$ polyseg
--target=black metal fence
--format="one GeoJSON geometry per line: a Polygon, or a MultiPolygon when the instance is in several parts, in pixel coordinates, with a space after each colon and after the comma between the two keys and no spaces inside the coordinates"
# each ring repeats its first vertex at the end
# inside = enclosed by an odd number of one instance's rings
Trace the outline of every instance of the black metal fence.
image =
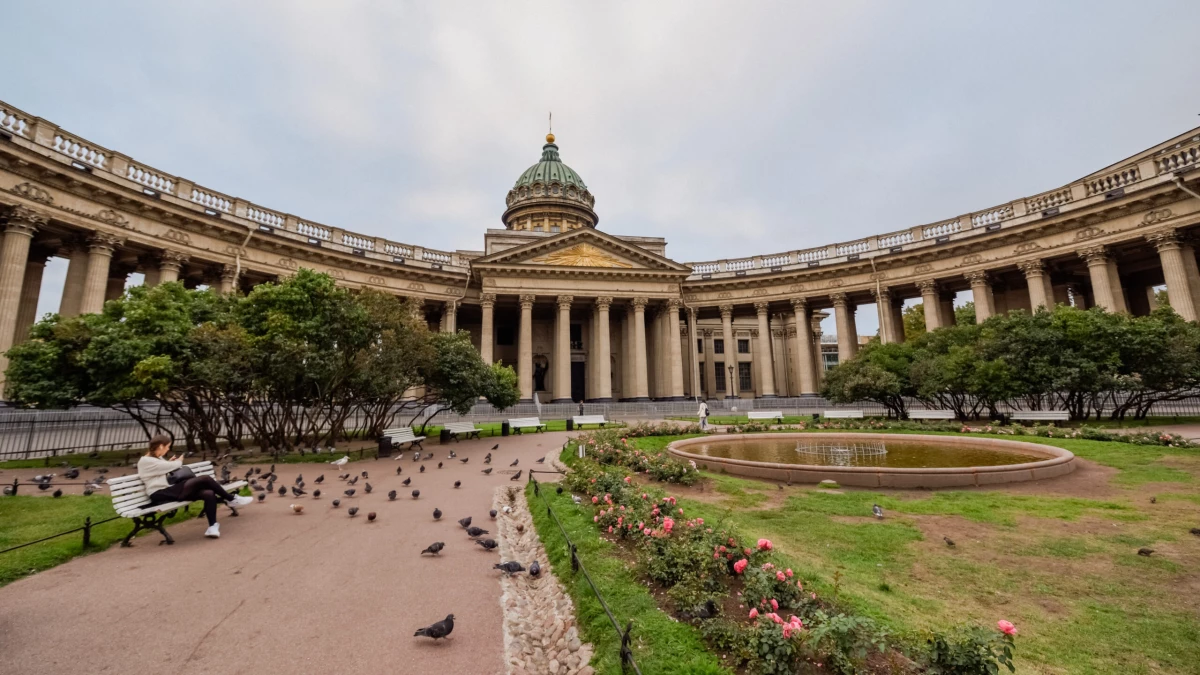
{"type": "Polygon", "coordinates": [[[639,675],[641,672],[635,661],[631,645],[632,621],[627,621],[623,629],[588,573],[584,565],[577,555],[577,549],[546,499],[540,492],[540,485],[533,474],[538,473],[560,473],[552,471],[541,471],[529,470],[529,480],[534,488],[534,493],[541,498],[547,512],[559,529],[567,546],[572,572],[582,574],[617,633],[620,639],[620,660],[623,671],[630,669],[639,675]]]}

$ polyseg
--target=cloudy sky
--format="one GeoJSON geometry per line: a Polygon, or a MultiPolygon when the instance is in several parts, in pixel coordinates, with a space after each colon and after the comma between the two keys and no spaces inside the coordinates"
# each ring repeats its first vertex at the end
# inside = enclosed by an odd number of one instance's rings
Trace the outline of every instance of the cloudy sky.
{"type": "MultiPolygon", "coordinates": [[[[589,183],[605,232],[666,237],[669,256],[689,262],[802,248],[943,220],[1063,184],[1200,124],[1200,59],[1195,58],[1200,2],[801,2],[423,3],[332,1],[153,3],[42,0],[10,4],[5,10],[7,65],[0,74],[0,99],[100,144],[196,183],[319,222],[435,248],[479,250],[484,229],[499,226],[505,193],[522,170],[537,160],[550,110],[563,158],[589,183]]],[[[64,264],[49,267],[41,309],[55,311],[64,264]]]]}

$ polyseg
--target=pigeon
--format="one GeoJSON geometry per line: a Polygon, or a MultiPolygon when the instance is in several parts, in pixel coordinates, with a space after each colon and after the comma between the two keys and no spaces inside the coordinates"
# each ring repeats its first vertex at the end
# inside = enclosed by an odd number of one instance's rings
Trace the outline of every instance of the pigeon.
{"type": "Polygon", "coordinates": [[[415,462],[419,460],[420,458],[420,452],[418,451],[414,451],[413,456],[413,461],[415,462]]]}
{"type": "Polygon", "coordinates": [[[485,534],[489,534],[489,531],[481,528],[472,526],[465,529],[467,533],[471,538],[476,538],[481,536],[485,534]]]}
{"type": "Polygon", "coordinates": [[[265,501],[266,495],[265,493],[260,493],[258,496],[258,501],[263,502],[261,501],[265,501]]]}
{"type": "Polygon", "coordinates": [[[349,480],[348,483],[350,485],[356,485],[360,477],[356,476],[355,477],[349,480]]]}
{"type": "Polygon", "coordinates": [[[401,475],[402,473],[402,465],[399,465],[397,466],[396,475],[401,475]]]}
{"type": "Polygon", "coordinates": [[[394,490],[390,490],[387,494],[389,501],[394,501],[397,497],[397,491],[393,489],[394,490]]]}
{"type": "Polygon", "coordinates": [[[884,516],[882,508],[877,504],[874,504],[872,508],[872,513],[876,519],[883,519],[884,516]]]}
{"type": "Polygon", "coordinates": [[[302,514],[304,507],[301,505],[295,504],[291,504],[290,507],[292,511],[296,514],[302,514]]]}
{"type": "Polygon", "coordinates": [[[308,494],[304,490],[296,486],[292,486],[291,490],[294,496],[299,497],[303,495],[308,494]]]}
{"type": "Polygon", "coordinates": [[[1200,536],[1200,528],[1190,528],[1189,533],[1194,535],[1196,536],[1200,536]]]}
{"type": "Polygon", "coordinates": [[[489,468],[482,470],[481,473],[485,475],[490,475],[493,469],[490,466],[489,468]]]}
{"type": "Polygon", "coordinates": [[[533,561],[528,570],[531,577],[537,577],[540,575],[541,569],[539,564],[537,560],[533,561]]]}
{"type": "Polygon", "coordinates": [[[339,499],[334,499],[332,502],[332,506],[335,508],[339,507],[341,503],[339,499]]]}
{"type": "Polygon", "coordinates": [[[489,511],[489,514],[490,518],[494,520],[497,516],[497,510],[493,509],[489,511]]]}
{"type": "Polygon", "coordinates": [[[286,496],[287,490],[286,488],[281,486],[278,490],[278,494],[282,497],[282,496],[286,496]]]}
{"type": "Polygon", "coordinates": [[[439,461],[437,467],[439,469],[443,468],[443,463],[439,461]]]}
{"type": "Polygon", "coordinates": [[[55,498],[60,498],[63,494],[61,487],[60,489],[56,489],[52,496],[55,498]]]}
{"type": "Polygon", "coordinates": [[[254,467],[253,470],[254,474],[258,475],[261,474],[261,467],[254,467]]]}
{"type": "Polygon", "coordinates": [[[5,486],[3,490],[3,494],[6,496],[12,496],[13,494],[13,487],[11,486],[5,486]]]}
{"type": "Polygon", "coordinates": [[[367,482],[364,486],[364,492],[368,494],[372,492],[373,488],[369,482],[367,482]]]}
{"type": "Polygon", "coordinates": [[[425,469],[425,467],[422,463],[422,465],[420,465],[419,470],[420,473],[424,473],[425,469]]]}
{"type": "Polygon", "coordinates": [[[1151,504],[1153,504],[1157,503],[1157,499],[1156,496],[1151,496],[1150,501],[1151,504]]]}
{"type": "Polygon", "coordinates": [[[434,511],[433,512],[433,516],[434,520],[440,520],[442,513],[439,508],[435,507],[434,511]]]}
{"type": "Polygon", "coordinates": [[[490,464],[492,459],[491,454],[492,453],[488,453],[483,461],[484,464],[490,464]]]}
{"type": "Polygon", "coordinates": [[[354,517],[357,513],[359,509],[357,508],[359,507],[350,507],[348,511],[348,513],[350,517],[354,517]]]}
{"type": "Polygon", "coordinates": [[[952,548],[956,546],[955,542],[948,537],[947,536],[943,536],[943,538],[948,547],[952,548]]]}
{"type": "Polygon", "coordinates": [[[371,511],[367,515],[368,522],[373,522],[375,521],[377,516],[376,512],[371,511]]]}
{"type": "Polygon", "coordinates": [[[456,480],[454,483],[454,487],[455,489],[460,488],[461,484],[461,481],[456,480]]]}
{"type": "Polygon", "coordinates": [[[254,481],[251,481],[250,486],[252,490],[257,492],[261,492],[266,489],[254,481]]]}
{"type": "Polygon", "coordinates": [[[464,529],[470,527],[472,521],[472,517],[468,516],[459,520],[458,522],[464,529]]]}
{"type": "Polygon", "coordinates": [[[356,493],[355,489],[351,488],[344,491],[344,495],[347,497],[351,497],[352,496],[356,493]]]}
{"type": "Polygon", "coordinates": [[[313,499],[319,499],[321,492],[318,488],[316,491],[315,489],[312,495],[313,499]]]}
{"type": "Polygon", "coordinates": [[[525,571],[524,565],[517,561],[511,561],[507,562],[494,564],[493,569],[499,569],[504,572],[509,576],[510,576],[518,572],[525,571]]]}
{"type": "Polygon", "coordinates": [[[420,494],[420,493],[419,489],[414,489],[411,494],[413,499],[415,499],[419,498],[420,494]]]}
{"type": "Polygon", "coordinates": [[[545,460],[545,457],[544,457],[537,459],[535,463],[540,464],[544,464],[545,460]]]}
{"type": "Polygon", "coordinates": [[[519,461],[519,458],[517,458],[508,466],[513,467],[514,467],[518,465],[519,461]]]}
{"type": "Polygon", "coordinates": [[[515,481],[520,480],[522,472],[522,470],[518,470],[518,472],[511,477],[509,481],[515,481]]]}
{"type": "Polygon", "coordinates": [[[369,478],[368,473],[368,472],[364,470],[361,474],[362,478],[367,479],[369,478]]]}
{"type": "Polygon", "coordinates": [[[463,458],[459,460],[460,462],[464,464],[468,463],[469,459],[469,457],[465,458],[463,458]]]}
{"type": "Polygon", "coordinates": [[[320,474],[314,481],[315,484],[320,484],[322,483],[324,479],[324,474],[320,474]]]}
{"type": "Polygon", "coordinates": [[[345,474],[340,474],[338,477],[339,479],[344,481],[348,479],[350,475],[349,473],[343,473],[345,474]]]}
{"type": "Polygon", "coordinates": [[[445,545],[444,542],[434,542],[423,550],[421,551],[420,555],[424,555],[425,553],[429,553],[434,555],[438,555],[445,545]]]}
{"type": "Polygon", "coordinates": [[[298,474],[294,482],[294,484],[298,485],[303,483],[303,478],[302,474],[298,474]]]}
{"type": "Polygon", "coordinates": [[[563,489],[561,485],[556,487],[556,493],[560,495],[563,493],[563,489]]]}
{"type": "Polygon", "coordinates": [[[454,615],[450,614],[443,620],[435,623],[427,627],[418,629],[413,636],[421,636],[433,638],[435,640],[448,637],[454,628],[454,615]]]}
{"type": "MultiPolygon", "coordinates": [[[[349,461],[348,455],[346,455],[341,458],[337,460],[330,462],[331,465],[341,468],[345,466],[349,461]]],[[[273,473],[274,469],[274,465],[272,465],[271,473],[273,473]]]]}
{"type": "MultiPolygon", "coordinates": [[[[498,450],[499,446],[499,443],[496,443],[491,450],[493,451],[498,450]]],[[[490,456],[490,453],[489,454],[490,456]]]]}
{"type": "Polygon", "coordinates": [[[51,486],[50,482],[46,482],[38,484],[38,489],[42,491],[48,490],[51,486]]]}
{"type": "Polygon", "coordinates": [[[94,492],[94,490],[90,485],[84,488],[86,489],[83,491],[83,495],[86,496],[91,496],[94,492]]]}
{"type": "Polygon", "coordinates": [[[1153,549],[1142,547],[1137,550],[1137,555],[1145,557],[1150,557],[1154,553],[1153,549]]]}
{"type": "Polygon", "coordinates": [[[447,459],[453,459],[457,457],[456,453],[452,448],[449,452],[447,459]]]}
{"type": "Polygon", "coordinates": [[[490,539],[478,539],[474,540],[475,542],[486,550],[493,550],[499,546],[494,540],[489,538],[490,539]]]}
{"type": "Polygon", "coordinates": [[[72,468],[65,472],[64,475],[65,478],[73,480],[77,478],[80,474],[80,470],[77,468],[72,468]]]}
{"type": "Polygon", "coordinates": [[[402,485],[406,486],[410,485],[411,481],[411,476],[403,481],[402,480],[402,485]]]}
{"type": "Polygon", "coordinates": [[[572,500],[575,505],[577,505],[581,504],[581,498],[577,495],[572,495],[572,500]]]}
{"type": "Polygon", "coordinates": [[[431,460],[435,457],[433,452],[429,452],[425,457],[425,460],[431,460]]]}

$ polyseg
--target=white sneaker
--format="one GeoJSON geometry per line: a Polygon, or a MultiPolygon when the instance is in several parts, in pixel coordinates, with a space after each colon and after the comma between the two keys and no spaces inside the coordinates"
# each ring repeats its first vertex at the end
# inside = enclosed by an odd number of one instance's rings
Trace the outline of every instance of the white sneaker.
{"type": "Polygon", "coordinates": [[[210,538],[220,538],[219,523],[214,523],[205,531],[204,536],[210,538]]]}
{"type": "Polygon", "coordinates": [[[226,503],[231,508],[238,508],[250,505],[250,504],[254,503],[254,498],[247,496],[236,496],[226,503]]]}

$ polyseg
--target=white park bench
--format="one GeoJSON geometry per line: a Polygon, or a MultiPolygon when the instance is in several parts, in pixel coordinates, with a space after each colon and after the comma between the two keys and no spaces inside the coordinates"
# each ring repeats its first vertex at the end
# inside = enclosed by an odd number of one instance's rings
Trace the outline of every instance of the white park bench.
{"type": "Polygon", "coordinates": [[[540,432],[545,430],[546,425],[540,421],[536,416],[531,418],[512,418],[508,420],[510,429],[517,434],[521,433],[523,429],[533,429],[540,432]]]}
{"type": "Polygon", "coordinates": [[[782,411],[749,411],[747,414],[748,420],[776,420],[782,424],[783,420],[783,415],[782,411]]]}
{"type": "Polygon", "coordinates": [[[853,419],[860,419],[864,417],[864,414],[862,410],[842,410],[833,409],[823,411],[822,417],[832,419],[836,418],[853,419]]]}
{"type": "Polygon", "coordinates": [[[586,424],[594,424],[604,428],[608,422],[603,415],[577,415],[572,417],[573,425],[578,428],[586,424]]]}
{"type": "Polygon", "coordinates": [[[956,414],[950,410],[909,410],[909,418],[915,420],[952,420],[956,418],[956,414]]]}
{"type": "Polygon", "coordinates": [[[478,439],[482,430],[470,422],[462,422],[458,423],[448,423],[444,425],[444,429],[457,441],[460,435],[465,435],[469,438],[473,437],[478,439]]]}
{"type": "Polygon", "coordinates": [[[1034,421],[1069,421],[1069,412],[1064,410],[1050,410],[1048,411],[1014,411],[1010,416],[1011,420],[1034,421]]]}
{"type": "MultiPolygon", "coordinates": [[[[133,537],[144,528],[156,530],[165,538],[165,543],[169,545],[175,542],[162,524],[179,509],[187,507],[191,501],[176,501],[150,506],[150,498],[142,479],[136,474],[109,479],[107,483],[112,496],[114,508],[119,516],[132,519],[135,527],[120,545],[128,548],[133,537]]],[[[212,461],[204,461],[187,465],[196,476],[209,476],[215,478],[212,461]]],[[[238,480],[223,485],[224,489],[232,493],[248,483],[244,480],[238,480]]],[[[232,516],[238,516],[237,511],[231,508],[232,516]]]]}
{"type": "Polygon", "coordinates": [[[423,436],[415,436],[412,427],[399,427],[382,430],[381,437],[389,437],[393,447],[405,444],[410,444],[413,446],[421,446],[422,441],[427,437],[423,436]]]}

